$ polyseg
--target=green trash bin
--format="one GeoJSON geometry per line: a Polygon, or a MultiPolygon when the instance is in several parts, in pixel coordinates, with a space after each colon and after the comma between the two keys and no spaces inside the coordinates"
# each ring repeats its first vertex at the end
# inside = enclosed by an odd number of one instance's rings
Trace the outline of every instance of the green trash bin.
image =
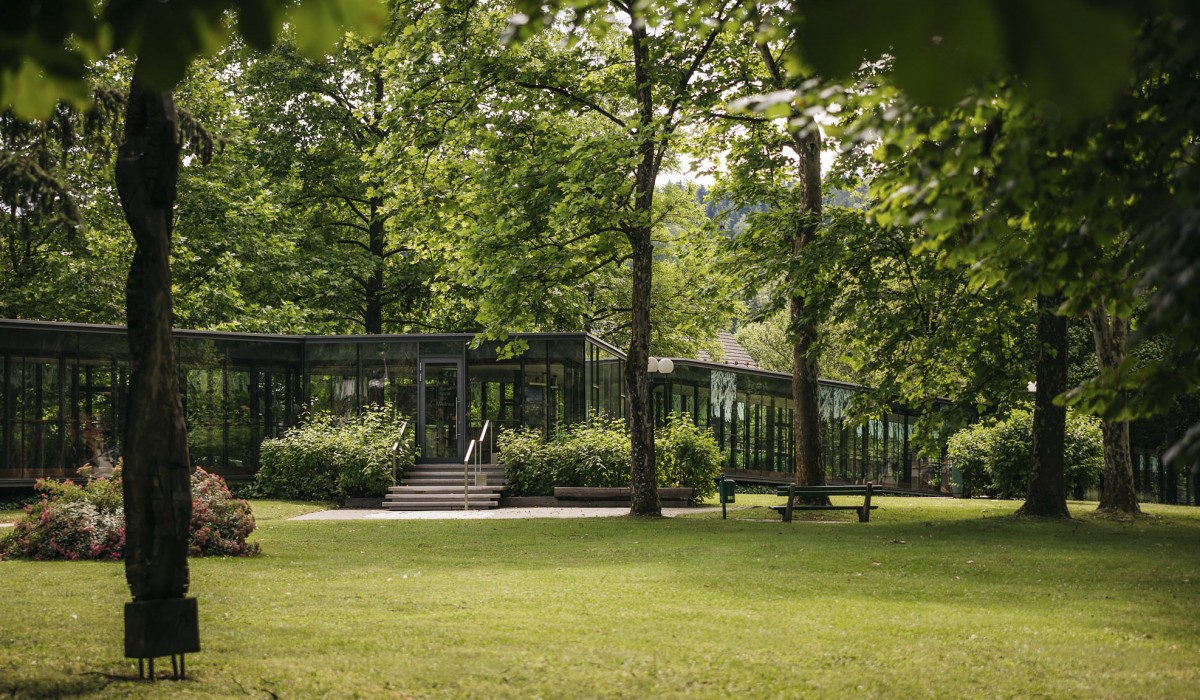
{"type": "Polygon", "coordinates": [[[719,501],[722,506],[722,518],[726,519],[726,504],[735,502],[736,482],[723,476],[715,480],[718,492],[719,501]]]}

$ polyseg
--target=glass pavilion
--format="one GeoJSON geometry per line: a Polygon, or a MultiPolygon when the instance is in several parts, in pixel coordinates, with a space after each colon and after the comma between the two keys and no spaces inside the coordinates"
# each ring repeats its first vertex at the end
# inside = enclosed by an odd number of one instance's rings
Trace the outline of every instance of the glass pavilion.
{"type": "MultiPolygon", "coordinates": [[[[462,461],[468,442],[489,419],[495,428],[534,427],[549,436],[561,427],[586,420],[590,415],[626,416],[623,352],[583,332],[516,335],[529,346],[518,358],[500,358],[500,343],[487,342],[475,348],[473,334],[338,336],[294,336],[188,331],[174,332],[193,463],[236,482],[251,479],[257,467],[259,443],[295,424],[307,405],[347,416],[373,403],[411,418],[422,460],[433,462],[462,461]]],[[[27,321],[0,320],[0,486],[27,486],[40,477],[73,477],[83,463],[120,454],[129,370],[127,341],[123,327],[27,321]]],[[[710,430],[724,451],[727,473],[742,481],[783,482],[793,477],[791,380],[790,375],[696,360],[675,359],[672,373],[651,373],[655,417],[661,424],[670,412],[687,413],[710,430]]],[[[822,380],[822,446],[828,477],[835,481],[866,481],[922,488],[950,482],[944,459],[920,457],[910,442],[915,416],[899,411],[857,426],[845,420],[845,411],[857,386],[822,380]]],[[[1171,485],[1190,503],[1192,484],[1171,485]]]]}

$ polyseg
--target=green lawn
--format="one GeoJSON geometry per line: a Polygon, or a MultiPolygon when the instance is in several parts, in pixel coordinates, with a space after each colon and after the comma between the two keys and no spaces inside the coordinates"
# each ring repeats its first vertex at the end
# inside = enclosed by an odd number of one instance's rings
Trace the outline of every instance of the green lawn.
{"type": "MultiPolygon", "coordinates": [[[[1129,524],[1091,517],[1092,504],[1074,504],[1075,520],[1065,523],[1012,521],[1016,503],[888,498],[869,523],[754,520],[755,510],[654,521],[625,518],[576,520],[295,522],[284,519],[313,506],[257,501],[259,558],[193,560],[192,589],[200,601],[203,652],[189,659],[190,681],[157,688],[127,681],[133,667],[121,657],[122,606],[127,597],[121,564],[0,561],[0,696],[98,694],[113,697],[171,695],[273,697],[816,697],[1200,697],[1200,508],[1146,506],[1151,516],[1129,524]]],[[[738,506],[779,502],[773,497],[738,496],[738,506]]]]}

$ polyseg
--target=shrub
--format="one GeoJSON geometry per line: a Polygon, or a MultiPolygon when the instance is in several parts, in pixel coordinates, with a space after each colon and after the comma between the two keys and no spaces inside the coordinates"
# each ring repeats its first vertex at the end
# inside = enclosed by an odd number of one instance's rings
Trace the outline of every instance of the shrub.
{"type": "MultiPolygon", "coordinates": [[[[403,417],[391,417],[381,408],[370,408],[348,420],[336,419],[328,412],[312,412],[306,415],[300,426],[290,429],[281,438],[264,440],[260,450],[260,468],[255,477],[255,493],[262,496],[309,500],[333,501],[345,498],[383,495],[393,482],[393,445],[399,436],[403,417]]],[[[398,472],[402,472],[414,463],[415,447],[410,432],[402,442],[397,457],[398,472]]]]}
{"type": "Polygon", "coordinates": [[[247,543],[246,538],[257,527],[248,501],[233,498],[224,480],[219,476],[196,468],[192,476],[192,515],[190,525],[189,556],[217,555],[222,556],[245,556],[260,553],[259,543],[247,543]]]}
{"type": "Polygon", "coordinates": [[[550,496],[555,486],[600,487],[629,486],[630,444],[621,421],[596,420],[591,423],[571,426],[544,442],[538,429],[523,429],[503,432],[498,439],[498,460],[505,465],[509,492],[519,496],[550,496]]]}
{"type": "Polygon", "coordinates": [[[680,486],[693,488],[692,505],[698,504],[716,493],[715,479],[720,475],[722,462],[720,449],[710,432],[695,425],[689,415],[672,413],[668,417],[667,425],[656,432],[655,441],[658,481],[660,486],[680,486]]]}
{"type": "Polygon", "coordinates": [[[547,449],[540,430],[531,428],[501,431],[497,441],[497,458],[505,467],[508,492],[518,496],[551,496],[554,483],[554,474],[547,465],[547,449]]]}
{"type": "MultiPolygon", "coordinates": [[[[506,431],[499,436],[497,457],[505,465],[509,492],[517,496],[550,496],[555,486],[592,487],[621,487],[630,485],[631,447],[628,433],[622,421],[596,419],[589,423],[571,426],[545,442],[537,429],[506,431]]],[[[667,426],[656,432],[656,456],[659,486],[689,486],[695,490],[694,501],[699,502],[716,491],[713,480],[720,472],[720,451],[708,431],[697,427],[686,417],[671,415],[667,426]]]]}
{"type": "Polygon", "coordinates": [[[560,433],[549,443],[546,459],[554,478],[553,486],[588,487],[618,487],[630,485],[631,448],[629,438],[623,423],[619,421],[596,419],[591,422],[573,425],[560,433]]]}
{"type": "MultiPolygon", "coordinates": [[[[42,499],[25,508],[25,515],[0,544],[0,557],[20,557],[38,559],[122,559],[126,536],[122,492],[121,474],[118,468],[111,477],[90,480],[83,485],[44,479],[36,483],[42,499]]],[[[197,468],[192,477],[193,512],[190,525],[189,552],[191,556],[216,555],[249,555],[258,553],[260,545],[244,541],[256,526],[248,502],[232,498],[222,478],[197,468]]]]}
{"type": "MultiPolygon", "coordinates": [[[[999,498],[1021,497],[1026,493],[1032,452],[1033,419],[1031,409],[1022,408],[1012,411],[1005,419],[973,425],[950,437],[947,455],[962,472],[965,495],[985,494],[999,498]]],[[[1082,492],[1098,484],[1103,466],[1102,438],[1099,419],[1067,411],[1065,458],[1065,478],[1068,492],[1082,492]]]]}

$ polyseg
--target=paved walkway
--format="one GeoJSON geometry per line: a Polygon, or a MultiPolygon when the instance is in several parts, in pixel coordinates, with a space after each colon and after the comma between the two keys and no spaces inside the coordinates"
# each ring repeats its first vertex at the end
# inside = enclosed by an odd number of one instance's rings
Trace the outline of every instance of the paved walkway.
{"type": "MultiPolygon", "coordinates": [[[[530,507],[526,508],[502,508],[490,510],[405,511],[362,509],[340,509],[315,512],[296,517],[291,520],[466,520],[611,517],[628,515],[630,509],[626,507],[607,508],[601,507],[582,508],[546,507],[530,507]]],[[[699,507],[695,508],[665,508],[661,510],[665,517],[673,517],[680,514],[706,512],[720,509],[715,507],[699,507]]]]}

